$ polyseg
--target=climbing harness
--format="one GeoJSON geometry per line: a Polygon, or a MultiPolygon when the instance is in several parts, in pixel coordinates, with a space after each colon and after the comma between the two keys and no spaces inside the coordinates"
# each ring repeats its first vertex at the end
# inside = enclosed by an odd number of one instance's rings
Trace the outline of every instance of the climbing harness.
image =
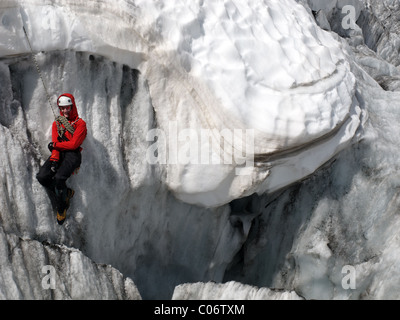
{"type": "MultiPolygon", "coordinates": [[[[65,117],[61,115],[57,116],[52,104],[45,84],[38,64],[33,52],[33,50],[28,36],[24,26],[23,25],[23,30],[28,43],[35,66],[43,85],[47,98],[47,99],[56,121],[58,134],[60,138],[63,138],[65,131],[66,130],[73,134],[75,130],[73,127],[65,117]],[[60,125],[64,125],[64,128],[60,125]]],[[[79,118],[74,122],[75,123],[79,118]]]]}

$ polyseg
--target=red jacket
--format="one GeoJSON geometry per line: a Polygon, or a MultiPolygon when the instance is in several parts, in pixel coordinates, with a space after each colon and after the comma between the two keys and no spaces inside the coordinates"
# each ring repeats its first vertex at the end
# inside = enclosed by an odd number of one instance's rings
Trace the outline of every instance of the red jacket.
{"type": "MultiPolygon", "coordinates": [[[[73,95],[65,93],[60,96],[67,96],[71,99],[73,104],[68,121],[71,123],[75,130],[73,136],[69,131],[65,130],[64,136],[70,141],[60,141],[59,138],[56,121],[53,122],[52,129],[52,134],[53,148],[54,148],[50,157],[50,161],[58,161],[60,156],[61,151],[75,150],[79,148],[82,149],[80,147],[86,137],[87,133],[86,123],[83,119],[79,118],[75,102],[73,95]]],[[[58,124],[64,128],[64,126],[60,123],[58,124]]],[[[59,115],[62,115],[61,110],[59,115]]]]}

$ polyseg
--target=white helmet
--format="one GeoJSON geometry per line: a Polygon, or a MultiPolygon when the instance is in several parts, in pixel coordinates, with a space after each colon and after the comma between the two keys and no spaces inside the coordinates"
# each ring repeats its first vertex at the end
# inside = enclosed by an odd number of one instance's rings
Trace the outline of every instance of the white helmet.
{"type": "Polygon", "coordinates": [[[74,105],[73,104],[71,98],[70,98],[66,96],[62,96],[60,97],[59,97],[58,101],[58,105],[59,107],[64,106],[74,105]]]}

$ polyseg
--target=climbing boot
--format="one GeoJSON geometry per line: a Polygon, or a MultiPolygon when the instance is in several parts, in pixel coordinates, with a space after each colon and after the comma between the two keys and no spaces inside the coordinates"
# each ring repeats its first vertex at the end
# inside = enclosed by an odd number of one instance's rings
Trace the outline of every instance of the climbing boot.
{"type": "Polygon", "coordinates": [[[58,198],[57,215],[57,221],[60,225],[63,224],[66,218],[66,213],[70,205],[70,201],[74,195],[74,190],[69,188],[67,188],[63,190],[56,190],[59,200],[58,198]]]}

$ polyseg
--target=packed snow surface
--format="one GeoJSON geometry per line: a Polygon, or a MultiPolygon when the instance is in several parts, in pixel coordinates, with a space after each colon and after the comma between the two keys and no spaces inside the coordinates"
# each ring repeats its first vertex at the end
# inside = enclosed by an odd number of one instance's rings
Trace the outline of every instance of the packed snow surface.
{"type": "Polygon", "coordinates": [[[294,292],[281,291],[277,290],[276,291],[265,288],[259,288],[232,281],[223,284],[213,283],[201,283],[183,284],[176,287],[171,300],[301,300],[303,299],[294,292]]]}

